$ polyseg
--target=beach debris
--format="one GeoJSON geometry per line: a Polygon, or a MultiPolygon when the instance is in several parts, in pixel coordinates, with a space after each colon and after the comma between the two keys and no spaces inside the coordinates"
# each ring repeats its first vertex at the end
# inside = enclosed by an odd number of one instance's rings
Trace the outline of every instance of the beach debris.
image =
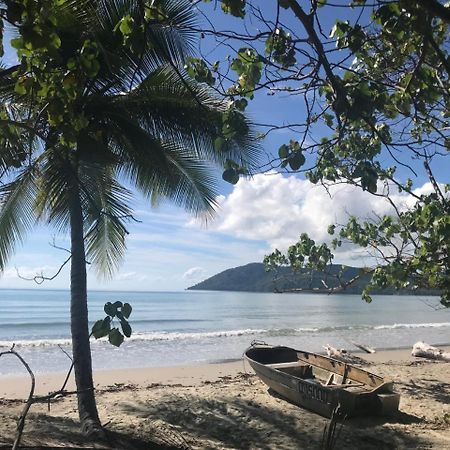
{"type": "Polygon", "coordinates": [[[346,349],[338,349],[328,344],[322,347],[325,349],[328,356],[334,358],[338,357],[339,358],[344,358],[348,356],[348,353],[346,349]]]}
{"type": "Polygon", "coordinates": [[[370,347],[360,344],[357,343],[353,341],[351,341],[352,344],[358,348],[369,354],[377,353],[376,352],[376,350],[370,347]]]}
{"type": "Polygon", "coordinates": [[[79,391],[68,391],[66,388],[70,375],[74,366],[73,361],[69,354],[63,350],[64,353],[72,360],[72,364],[66,376],[61,388],[59,390],[50,392],[46,395],[35,395],[36,378],[34,373],[27,362],[15,349],[15,344],[13,343],[9,350],[0,352],[0,358],[9,355],[13,356],[19,360],[30,376],[30,389],[29,394],[21,413],[17,420],[16,435],[11,450],[18,450],[21,442],[27,416],[32,405],[36,403],[47,403],[49,412],[51,402],[66,396],[75,395],[79,393],[79,391]]]}
{"type": "Polygon", "coordinates": [[[425,358],[430,359],[440,360],[450,362],[450,352],[445,352],[441,349],[432,346],[422,341],[418,341],[420,342],[415,343],[412,350],[412,356],[425,358]]]}
{"type": "Polygon", "coordinates": [[[180,431],[170,424],[163,421],[163,420],[158,419],[149,421],[149,428],[150,428],[153,440],[158,444],[161,444],[170,448],[182,450],[190,450],[193,448],[191,446],[180,431]]]}
{"type": "Polygon", "coordinates": [[[328,344],[322,347],[326,350],[327,355],[332,358],[346,362],[350,362],[356,364],[364,364],[368,362],[355,355],[351,354],[348,350],[344,349],[338,349],[328,344]]]}
{"type": "Polygon", "coordinates": [[[332,450],[336,448],[336,445],[343,427],[345,420],[347,416],[341,412],[340,404],[334,409],[329,422],[324,427],[321,445],[321,450],[332,450]]]}

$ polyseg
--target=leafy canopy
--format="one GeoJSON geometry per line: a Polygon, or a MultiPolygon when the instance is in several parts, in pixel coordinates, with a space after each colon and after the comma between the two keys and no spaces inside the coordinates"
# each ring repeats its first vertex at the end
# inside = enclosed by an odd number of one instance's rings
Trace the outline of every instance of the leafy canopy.
{"type": "Polygon", "coordinates": [[[246,175],[256,160],[257,150],[249,123],[241,111],[216,97],[210,89],[190,78],[184,69],[193,49],[195,16],[188,2],[167,0],[146,2],[120,1],[103,2],[63,0],[16,0],[3,2],[2,20],[15,27],[16,32],[10,44],[16,49],[19,61],[17,65],[5,68],[0,73],[0,165],[2,185],[0,191],[0,268],[4,268],[17,242],[21,241],[37,220],[48,222],[63,233],[71,227],[68,206],[74,180],[78,187],[82,209],[87,256],[99,273],[111,276],[125,252],[126,223],[133,219],[130,205],[133,194],[123,183],[129,184],[153,203],[168,199],[196,214],[213,214],[217,192],[213,166],[225,166],[225,171],[246,175]]]}
{"type": "Polygon", "coordinates": [[[441,292],[441,304],[450,307],[450,203],[448,174],[439,169],[449,166],[450,136],[449,33],[450,9],[444,1],[394,0],[390,2],[357,0],[343,2],[281,0],[269,3],[247,0],[222,0],[222,10],[236,18],[235,28],[225,29],[218,21],[202,31],[221,49],[216,55],[228,54],[212,63],[206,59],[191,62],[192,74],[196,75],[195,67],[201,67],[202,78],[243,109],[257,94],[268,93],[276,98],[287,94],[304,100],[301,112],[290,116],[282,123],[265,123],[265,135],[285,128],[292,132],[292,140],[280,146],[270,167],[285,173],[302,173],[314,184],[344,183],[356,186],[389,202],[392,213],[369,221],[351,216],[346,224],[334,224],[329,230],[334,237],[330,245],[315,243],[303,234],[299,242],[291,247],[286,255],[276,252],[266,258],[268,270],[279,264],[300,267],[320,268],[332,261],[334,251],[345,243],[366,249],[374,258],[374,266],[366,270],[373,275],[362,297],[369,301],[371,288],[384,286],[433,288],[441,292]],[[395,201],[395,192],[403,193],[408,200],[407,208],[395,201]],[[429,182],[427,192],[416,189],[426,178],[429,182]]]}

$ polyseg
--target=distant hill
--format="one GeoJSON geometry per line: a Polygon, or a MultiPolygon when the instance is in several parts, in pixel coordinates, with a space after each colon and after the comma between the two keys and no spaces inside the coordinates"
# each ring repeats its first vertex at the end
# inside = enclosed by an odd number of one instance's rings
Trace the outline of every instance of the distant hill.
{"type": "MultiPolygon", "coordinates": [[[[344,283],[349,281],[360,273],[360,268],[350,266],[334,265],[329,266],[326,273],[301,271],[293,273],[290,268],[280,268],[275,280],[274,272],[266,272],[263,263],[251,263],[246,265],[226,270],[188,288],[188,290],[238,291],[249,292],[277,292],[293,290],[301,290],[307,292],[325,292],[329,288],[337,287],[340,283],[335,276],[342,271],[342,279],[344,283]]],[[[344,292],[348,294],[360,294],[369,279],[369,275],[364,275],[354,283],[346,288],[344,292]]],[[[392,294],[409,294],[432,295],[437,293],[425,290],[407,290],[397,291],[393,289],[385,289],[373,293],[392,294]]]]}

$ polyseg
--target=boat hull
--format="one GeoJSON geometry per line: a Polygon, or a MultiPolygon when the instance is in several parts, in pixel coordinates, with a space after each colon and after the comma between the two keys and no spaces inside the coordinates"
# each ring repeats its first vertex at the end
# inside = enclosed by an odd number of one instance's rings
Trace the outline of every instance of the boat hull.
{"type": "Polygon", "coordinates": [[[335,409],[339,406],[339,410],[347,416],[382,415],[391,414],[398,410],[399,400],[399,395],[392,391],[392,383],[387,383],[379,377],[366,371],[326,357],[307,352],[302,352],[286,347],[278,347],[260,346],[256,348],[251,346],[245,353],[245,357],[255,372],[264,383],[281,396],[291,402],[326,417],[331,417],[335,409]],[[334,372],[328,371],[336,375],[351,372],[353,377],[371,380],[373,386],[367,385],[362,388],[363,383],[351,382],[347,385],[333,386],[324,385],[311,375],[307,373],[311,365],[305,364],[304,360],[296,360],[301,364],[297,366],[293,360],[293,354],[298,358],[307,356],[307,362],[311,362],[313,366],[323,371],[330,367],[334,368],[334,372]],[[262,362],[255,360],[255,352],[259,357],[262,362]],[[266,359],[265,351],[272,353],[266,359]],[[278,348],[279,358],[274,357],[278,348]]]}

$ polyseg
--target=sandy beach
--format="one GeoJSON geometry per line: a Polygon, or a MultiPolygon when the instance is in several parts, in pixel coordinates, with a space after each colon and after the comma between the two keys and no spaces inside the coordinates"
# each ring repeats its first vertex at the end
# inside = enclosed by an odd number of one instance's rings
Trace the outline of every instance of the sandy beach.
{"type": "MultiPolygon", "coordinates": [[[[265,449],[319,449],[327,419],[293,405],[270,393],[242,360],[231,363],[129,370],[97,371],[95,375],[99,410],[102,421],[122,443],[120,448],[265,449]]],[[[401,393],[400,413],[390,418],[368,418],[347,420],[342,429],[337,448],[356,449],[450,449],[450,363],[427,361],[410,356],[410,350],[392,350],[363,356],[367,363],[368,370],[395,381],[397,390],[401,393]]],[[[40,445],[70,448],[109,448],[99,444],[86,443],[79,432],[75,397],[71,396],[53,402],[49,412],[46,404],[33,405],[26,424],[23,443],[29,447],[40,445]]],[[[1,377],[0,382],[0,447],[11,445],[14,436],[16,420],[29,388],[29,379],[25,377],[1,377]]],[[[60,387],[65,374],[37,376],[37,394],[45,394],[60,387]]]]}

